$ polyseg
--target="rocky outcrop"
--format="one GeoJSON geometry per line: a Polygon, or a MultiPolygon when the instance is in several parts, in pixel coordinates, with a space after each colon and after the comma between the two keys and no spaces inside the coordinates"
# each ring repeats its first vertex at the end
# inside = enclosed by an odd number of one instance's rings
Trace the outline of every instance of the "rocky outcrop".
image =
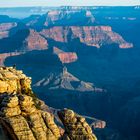
{"type": "Polygon", "coordinates": [[[17,23],[1,23],[0,26],[0,31],[6,31],[12,28],[17,26],[17,23]]]}
{"type": "Polygon", "coordinates": [[[78,57],[76,53],[74,52],[65,52],[61,50],[56,47],[54,47],[53,50],[54,53],[58,55],[59,58],[62,63],[71,63],[77,61],[78,57]]]}
{"type": "Polygon", "coordinates": [[[61,62],[64,63],[70,63],[75,62],[78,58],[76,53],[68,52],[62,52],[64,53],[59,53],[58,56],[61,62]]]}
{"type": "Polygon", "coordinates": [[[109,26],[64,26],[56,26],[49,29],[43,29],[41,32],[41,34],[48,38],[50,38],[54,40],[59,42],[63,42],[68,43],[70,39],[71,40],[77,38],[81,41],[80,42],[85,44],[89,46],[94,46],[98,48],[99,48],[104,45],[117,44],[118,44],[120,48],[132,48],[133,46],[133,44],[127,42],[117,33],[113,32],[111,27],[109,26]]]}
{"type": "Polygon", "coordinates": [[[34,30],[30,30],[29,33],[28,37],[26,39],[26,46],[25,46],[27,50],[31,51],[32,50],[40,50],[47,49],[48,45],[48,43],[46,39],[42,37],[39,33],[34,30]]]}
{"type": "Polygon", "coordinates": [[[30,89],[31,91],[30,83],[31,85],[31,79],[25,76],[26,75],[21,72],[23,71],[16,71],[14,68],[10,67],[0,67],[0,93],[3,94],[1,93],[6,93],[10,94],[15,92],[18,93],[22,91],[26,91],[25,92],[29,90],[30,89]]]}
{"type": "Polygon", "coordinates": [[[65,132],[63,136],[63,139],[70,140],[81,140],[85,139],[86,140],[97,140],[96,136],[93,134],[91,129],[83,117],[75,113],[71,110],[64,109],[64,110],[58,112],[58,114],[61,120],[64,125],[65,129],[65,132]]]}
{"type": "Polygon", "coordinates": [[[83,81],[80,80],[69,72],[68,72],[66,67],[64,67],[62,72],[58,74],[52,73],[50,73],[48,77],[41,79],[34,84],[33,87],[43,89],[43,90],[46,89],[46,90],[48,89],[52,90],[57,89],[64,89],[73,91],[88,92],[93,92],[102,93],[106,90],[97,87],[95,86],[91,83],[83,81]]]}
{"type": "Polygon", "coordinates": [[[1,103],[0,110],[0,120],[1,124],[6,132],[10,135],[10,139],[17,140],[57,140],[61,139],[66,140],[72,139],[73,140],[77,139],[80,140],[86,139],[84,140],[97,140],[91,129],[87,123],[86,122],[84,118],[78,115],[71,110],[62,110],[58,112],[60,118],[63,124],[64,124],[65,130],[64,134],[59,131],[63,129],[61,129],[55,124],[54,119],[54,115],[47,111],[42,110],[42,102],[37,98],[34,95],[31,88],[31,78],[27,77],[21,72],[23,71],[18,71],[11,67],[1,67],[0,70],[0,105],[1,103]]]}
{"type": "Polygon", "coordinates": [[[54,122],[53,116],[51,116],[51,114],[47,112],[44,112],[40,110],[36,107],[32,97],[25,95],[21,95],[14,94],[6,96],[6,95],[2,98],[1,107],[1,116],[3,117],[2,120],[2,124],[6,129],[9,133],[13,139],[26,140],[36,140],[34,139],[41,140],[53,139],[55,140],[59,139],[60,135],[59,129],[58,128],[54,122]]]}
{"type": "Polygon", "coordinates": [[[17,26],[17,23],[1,23],[0,26],[0,39],[5,38],[9,36],[9,30],[17,26]]]}

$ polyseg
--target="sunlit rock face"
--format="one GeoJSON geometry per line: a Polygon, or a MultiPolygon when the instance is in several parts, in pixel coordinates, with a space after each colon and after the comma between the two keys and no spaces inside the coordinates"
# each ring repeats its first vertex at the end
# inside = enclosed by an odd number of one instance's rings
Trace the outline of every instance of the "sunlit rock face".
{"type": "MultiPolygon", "coordinates": [[[[65,140],[78,138],[78,140],[96,140],[96,138],[88,124],[86,122],[84,118],[79,116],[72,111],[70,110],[60,111],[59,109],[59,115],[65,128],[65,133],[64,130],[55,124],[54,120],[54,116],[52,113],[51,109],[48,107],[34,95],[31,86],[31,78],[28,77],[21,71],[16,70],[14,65],[14,67],[0,67],[0,117],[1,125],[3,126],[3,130],[7,132],[10,140],[58,140],[62,139],[65,140]],[[71,123],[74,123],[74,128],[70,128],[71,123]],[[76,119],[77,123],[73,122],[70,122],[74,119],[76,119]],[[66,135],[67,133],[68,131],[68,135],[66,135]]],[[[4,135],[0,136],[0,137],[5,138],[6,136],[2,130],[0,131],[4,135]]]]}
{"type": "Polygon", "coordinates": [[[16,139],[25,140],[36,140],[34,139],[41,140],[39,139],[43,140],[43,139],[47,140],[47,138],[56,140],[59,139],[60,135],[59,129],[58,128],[54,122],[54,120],[50,113],[41,111],[42,110],[37,109],[35,102],[31,96],[14,94],[7,96],[5,95],[2,99],[1,106],[2,104],[1,111],[1,116],[6,120],[1,122],[5,128],[10,128],[8,131],[12,136],[13,139],[18,138],[16,139]],[[12,132],[12,131],[14,131],[13,135],[12,132]]]}
{"type": "Polygon", "coordinates": [[[1,86],[0,91],[0,93],[6,93],[11,94],[15,92],[20,92],[22,90],[31,89],[30,85],[31,83],[31,79],[25,76],[22,71],[17,71],[11,67],[7,68],[8,67],[0,67],[0,88],[1,86]]]}
{"type": "Polygon", "coordinates": [[[60,27],[56,26],[49,29],[43,29],[40,33],[46,37],[55,40],[55,41],[68,43],[70,39],[71,40],[77,38],[81,41],[80,42],[85,44],[89,46],[94,46],[98,48],[102,47],[103,45],[118,44],[120,48],[132,48],[133,46],[133,44],[129,43],[124,40],[122,36],[115,32],[114,32],[110,26],[64,26],[66,27],[58,26],[60,27]]]}
{"type": "Polygon", "coordinates": [[[26,49],[30,51],[33,50],[40,50],[47,49],[48,45],[48,43],[46,39],[42,37],[39,33],[34,30],[29,30],[29,34],[27,38],[26,39],[26,49]]]}
{"type": "Polygon", "coordinates": [[[76,53],[68,52],[62,52],[64,53],[59,53],[58,56],[59,57],[61,62],[64,63],[70,63],[75,62],[78,58],[76,53]]]}
{"type": "Polygon", "coordinates": [[[1,23],[0,26],[0,39],[5,38],[9,36],[9,30],[17,26],[17,23],[1,23]]]}
{"type": "Polygon", "coordinates": [[[79,139],[83,140],[81,139],[90,140],[97,140],[96,136],[94,135],[93,134],[91,129],[83,117],[75,113],[71,110],[64,109],[64,110],[58,112],[58,114],[61,120],[64,125],[65,129],[65,131],[64,136],[63,134],[64,139],[70,140],[71,139],[75,140],[77,139],[81,140],[79,139]]]}
{"type": "Polygon", "coordinates": [[[60,49],[59,49],[56,47],[53,48],[53,53],[57,55],[58,55],[59,58],[62,63],[71,63],[77,61],[78,57],[76,53],[74,52],[65,52],[60,49]]]}

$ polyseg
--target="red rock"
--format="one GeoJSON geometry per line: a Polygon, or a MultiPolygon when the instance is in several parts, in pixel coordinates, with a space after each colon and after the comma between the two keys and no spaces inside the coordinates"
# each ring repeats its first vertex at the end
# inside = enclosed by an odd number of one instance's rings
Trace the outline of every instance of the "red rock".
{"type": "Polygon", "coordinates": [[[71,40],[75,38],[79,38],[80,42],[85,44],[89,46],[94,46],[98,48],[99,48],[103,45],[116,44],[118,44],[120,48],[129,48],[133,47],[133,44],[126,42],[122,37],[122,36],[117,33],[113,32],[111,27],[109,26],[64,26],[66,27],[60,26],[56,26],[49,29],[43,29],[40,33],[45,36],[45,37],[50,38],[54,40],[59,42],[63,42],[67,43],[69,38],[69,33],[71,33],[71,40]]]}
{"type": "Polygon", "coordinates": [[[33,30],[30,30],[29,36],[26,38],[27,45],[26,48],[28,50],[40,50],[47,49],[48,43],[46,39],[42,37],[39,33],[33,30]]]}
{"type": "Polygon", "coordinates": [[[1,24],[0,25],[0,31],[7,31],[12,28],[17,26],[17,23],[3,23],[1,24]]]}
{"type": "Polygon", "coordinates": [[[76,53],[68,52],[62,52],[64,53],[59,53],[58,56],[60,59],[62,63],[68,63],[75,62],[78,58],[76,53]]]}
{"type": "Polygon", "coordinates": [[[1,23],[0,26],[0,39],[8,37],[9,33],[9,30],[12,28],[17,26],[17,23],[1,23]]]}
{"type": "Polygon", "coordinates": [[[55,48],[54,46],[53,51],[56,55],[58,55],[59,58],[62,63],[70,63],[75,62],[78,58],[77,54],[74,52],[65,52],[60,49],[56,47],[55,48]]]}

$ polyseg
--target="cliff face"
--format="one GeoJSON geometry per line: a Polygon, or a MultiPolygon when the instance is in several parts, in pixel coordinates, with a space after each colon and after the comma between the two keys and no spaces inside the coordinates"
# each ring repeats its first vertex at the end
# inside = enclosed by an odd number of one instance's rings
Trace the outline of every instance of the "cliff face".
{"type": "Polygon", "coordinates": [[[62,122],[64,124],[65,130],[64,134],[60,131],[61,129],[55,124],[54,120],[54,116],[49,110],[47,111],[43,111],[42,108],[42,102],[37,98],[34,95],[31,88],[31,78],[27,77],[21,72],[23,71],[18,71],[13,68],[9,67],[1,67],[0,70],[0,105],[1,103],[0,110],[0,122],[6,132],[10,135],[10,139],[17,140],[56,140],[61,139],[66,140],[73,139],[84,140],[82,139],[89,140],[96,140],[96,138],[88,124],[86,122],[84,118],[78,115],[72,111],[67,109],[63,110],[59,110],[58,115],[59,115],[62,122]]]}
{"type": "Polygon", "coordinates": [[[71,63],[77,61],[78,57],[76,53],[74,52],[65,52],[62,50],[56,47],[53,47],[53,53],[57,55],[58,55],[59,58],[62,63],[71,63]]]}
{"type": "Polygon", "coordinates": [[[85,120],[86,119],[76,114],[71,110],[67,110],[65,109],[59,112],[58,113],[59,116],[64,125],[65,129],[65,132],[63,137],[68,140],[73,139],[73,140],[77,139],[79,140],[85,138],[83,139],[90,140],[97,140],[96,136],[93,133],[92,135],[92,130],[89,126],[85,120]],[[77,131],[74,130],[77,129],[77,131]]]}
{"type": "Polygon", "coordinates": [[[9,31],[11,29],[17,26],[17,23],[1,23],[0,26],[0,39],[8,37],[9,31]]]}
{"type": "Polygon", "coordinates": [[[47,49],[48,45],[48,43],[46,39],[42,37],[39,33],[34,30],[29,30],[29,34],[27,38],[26,39],[26,49],[30,51],[33,50],[40,50],[47,49]]]}
{"type": "Polygon", "coordinates": [[[59,42],[63,42],[68,43],[70,39],[71,40],[77,38],[81,41],[80,42],[85,44],[89,46],[94,46],[98,48],[99,48],[104,45],[114,44],[118,44],[120,48],[132,48],[133,46],[133,44],[127,42],[118,34],[112,31],[112,28],[109,26],[64,26],[66,27],[59,26],[61,27],[56,26],[49,29],[43,29],[41,32],[41,34],[48,38],[50,38],[54,40],[59,42]]]}
{"type": "Polygon", "coordinates": [[[58,56],[61,62],[64,63],[70,63],[75,62],[78,58],[76,53],[68,52],[61,52],[63,53],[59,53],[58,56]]]}
{"type": "MultiPolygon", "coordinates": [[[[23,22],[21,23],[15,22],[1,23],[0,26],[0,48],[1,46],[0,52],[5,54],[1,54],[6,56],[6,53],[12,52],[17,52],[37,50],[41,50],[48,49],[51,44],[49,41],[51,39],[54,41],[56,41],[53,47],[59,45],[56,43],[65,43],[69,44],[73,39],[77,39],[81,42],[80,43],[84,44],[88,46],[94,46],[98,48],[99,48],[105,45],[105,46],[113,44],[117,44],[120,48],[132,48],[133,46],[134,45],[124,40],[122,36],[115,32],[114,32],[110,26],[96,26],[94,25],[95,19],[91,11],[89,10],[78,11],[72,10],[73,11],[65,10],[54,10],[50,11],[46,14],[41,16],[37,15],[38,16],[32,16],[26,19],[20,20],[23,22]]],[[[57,54],[62,63],[70,63],[75,62],[78,58],[76,52],[69,51],[72,49],[65,47],[67,48],[61,50],[65,51],[58,54],[57,54]]],[[[7,57],[2,57],[0,61],[2,61],[0,63],[3,64],[4,60],[7,57]]],[[[8,58],[9,54],[7,54],[8,58]]]]}

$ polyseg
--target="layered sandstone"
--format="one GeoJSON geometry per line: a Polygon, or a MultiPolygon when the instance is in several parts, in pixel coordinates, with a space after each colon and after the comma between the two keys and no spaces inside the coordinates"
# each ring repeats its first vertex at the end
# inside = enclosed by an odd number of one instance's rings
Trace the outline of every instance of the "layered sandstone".
{"type": "Polygon", "coordinates": [[[13,95],[6,96],[6,95],[2,98],[1,107],[1,116],[3,117],[2,122],[2,124],[7,130],[10,134],[13,139],[26,140],[36,140],[34,139],[41,140],[53,139],[55,140],[59,139],[60,135],[59,129],[58,128],[54,122],[53,117],[50,113],[41,111],[42,110],[37,109],[35,102],[31,96],[23,95],[11,94],[13,95]]]}
{"type": "Polygon", "coordinates": [[[63,124],[65,129],[64,134],[62,132],[60,128],[55,124],[54,119],[54,115],[46,110],[46,106],[44,110],[43,108],[44,106],[40,100],[34,96],[34,95],[31,88],[31,78],[27,77],[21,72],[23,71],[18,71],[11,67],[1,67],[0,70],[0,105],[1,103],[0,110],[0,120],[1,124],[6,132],[10,135],[10,140],[57,140],[61,139],[66,140],[72,139],[73,140],[77,139],[80,140],[86,139],[84,140],[95,140],[97,139],[83,117],[82,117],[70,110],[59,110],[58,114],[63,124]]]}
{"type": "Polygon", "coordinates": [[[11,29],[12,28],[17,26],[17,23],[1,23],[0,26],[0,31],[7,31],[11,29]]]}
{"type": "Polygon", "coordinates": [[[70,63],[75,62],[78,58],[76,53],[68,52],[62,52],[64,53],[59,53],[58,56],[61,62],[64,63],[70,63]]]}
{"type": "Polygon", "coordinates": [[[42,37],[39,33],[34,30],[30,29],[29,32],[29,34],[27,38],[26,39],[26,49],[30,51],[33,50],[40,50],[47,49],[48,45],[48,43],[46,39],[42,37]]]}
{"type": "Polygon", "coordinates": [[[75,113],[71,110],[64,109],[64,110],[58,112],[58,114],[60,118],[63,123],[65,128],[65,132],[63,136],[63,139],[70,140],[97,140],[96,136],[93,134],[91,129],[83,117],[75,113]]]}
{"type": "Polygon", "coordinates": [[[71,63],[77,61],[78,57],[76,53],[74,52],[65,52],[60,49],[59,49],[56,47],[54,47],[53,50],[54,53],[58,55],[59,58],[62,63],[71,63]]]}
{"type": "Polygon", "coordinates": [[[5,38],[9,36],[9,30],[17,26],[17,23],[1,23],[0,26],[0,39],[5,38]]]}
{"type": "Polygon", "coordinates": [[[129,43],[124,40],[122,36],[117,33],[113,32],[111,27],[109,26],[64,26],[55,26],[49,29],[43,29],[40,33],[46,37],[55,40],[55,41],[68,43],[70,39],[71,40],[77,38],[81,41],[80,42],[85,44],[89,46],[94,46],[98,48],[99,48],[104,45],[117,44],[118,44],[120,48],[132,48],[133,46],[133,44],[129,43]]]}

